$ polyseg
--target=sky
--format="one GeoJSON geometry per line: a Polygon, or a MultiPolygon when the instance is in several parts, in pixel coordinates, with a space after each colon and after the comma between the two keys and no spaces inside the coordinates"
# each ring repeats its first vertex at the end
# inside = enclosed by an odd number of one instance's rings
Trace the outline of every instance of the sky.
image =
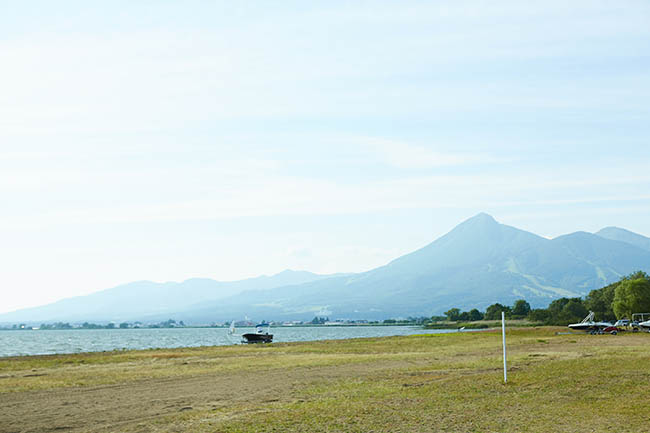
{"type": "Polygon", "coordinates": [[[372,1],[136,1],[50,1],[0,2],[0,312],[38,305],[138,280],[180,281],[193,277],[233,280],[292,269],[322,273],[366,271],[427,244],[478,212],[487,212],[501,222],[548,237],[615,225],[650,237],[650,2],[644,1],[372,1]]]}

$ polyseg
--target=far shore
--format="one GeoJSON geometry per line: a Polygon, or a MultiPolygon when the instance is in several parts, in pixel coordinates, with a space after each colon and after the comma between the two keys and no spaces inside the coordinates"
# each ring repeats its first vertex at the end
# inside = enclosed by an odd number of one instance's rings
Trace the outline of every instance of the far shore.
{"type": "MultiPolygon", "coordinates": [[[[42,329],[35,327],[26,329],[14,328],[0,327],[0,331],[30,331],[71,330],[97,330],[101,329],[116,330],[143,329],[223,329],[227,329],[230,325],[185,325],[187,326],[164,327],[143,326],[139,327],[119,328],[120,327],[108,328],[104,327],[100,328],[85,328],[81,327],[61,328],[53,328],[42,329]]],[[[303,324],[288,325],[280,324],[273,324],[272,328],[288,328],[311,327],[351,327],[374,326],[411,326],[420,327],[424,326],[423,324],[411,323],[347,323],[325,324],[311,324],[305,323],[303,324]]],[[[242,326],[242,328],[250,328],[255,326],[251,325],[249,326],[242,326]]]]}

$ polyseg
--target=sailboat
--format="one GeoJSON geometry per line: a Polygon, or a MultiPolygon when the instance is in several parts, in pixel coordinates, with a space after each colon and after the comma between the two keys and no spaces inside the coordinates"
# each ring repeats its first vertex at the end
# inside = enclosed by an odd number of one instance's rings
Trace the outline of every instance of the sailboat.
{"type": "Polygon", "coordinates": [[[237,344],[239,342],[234,340],[237,336],[235,333],[235,322],[233,319],[230,323],[230,324],[229,328],[227,332],[227,337],[229,341],[233,344],[237,344]]]}

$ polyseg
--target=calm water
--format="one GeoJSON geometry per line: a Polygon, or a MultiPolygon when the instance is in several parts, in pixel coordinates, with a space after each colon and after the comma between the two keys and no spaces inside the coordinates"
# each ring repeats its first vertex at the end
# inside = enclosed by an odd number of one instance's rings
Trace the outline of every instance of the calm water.
{"type": "MultiPolygon", "coordinates": [[[[183,328],[179,329],[146,329],[59,330],[27,331],[0,331],[0,357],[27,355],[106,351],[124,349],[138,349],[188,347],[220,345],[229,345],[239,343],[240,338],[227,335],[229,330],[222,328],[183,328]]],[[[341,339],[432,333],[457,332],[453,330],[423,330],[422,328],[406,326],[357,326],[355,327],[294,327],[272,328],[271,332],[274,336],[274,342],[309,341],[331,339],[341,339]]],[[[236,333],[254,332],[253,328],[237,328],[236,333]]]]}

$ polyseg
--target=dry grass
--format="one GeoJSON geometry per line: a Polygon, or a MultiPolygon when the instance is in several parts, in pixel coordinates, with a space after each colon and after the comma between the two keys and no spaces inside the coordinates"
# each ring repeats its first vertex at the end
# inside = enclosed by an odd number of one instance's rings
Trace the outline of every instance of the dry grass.
{"type": "Polygon", "coordinates": [[[264,376],[300,370],[312,372],[317,379],[287,383],[285,387],[273,388],[276,395],[261,401],[243,398],[211,407],[193,405],[192,409],[122,425],[111,431],[276,432],[566,432],[644,431],[650,421],[644,398],[650,389],[650,336],[644,333],[613,336],[557,335],[554,328],[520,328],[509,331],[509,384],[502,382],[500,334],[496,332],[460,333],[336,341],[283,344],[260,347],[245,346],[34,357],[0,361],[0,392],[92,386],[113,383],[128,383],[148,377],[184,378],[212,374],[226,375],[234,381],[244,372],[259,371],[259,387],[265,387],[264,376]],[[317,374],[326,370],[331,373],[322,377],[317,374]]]}

